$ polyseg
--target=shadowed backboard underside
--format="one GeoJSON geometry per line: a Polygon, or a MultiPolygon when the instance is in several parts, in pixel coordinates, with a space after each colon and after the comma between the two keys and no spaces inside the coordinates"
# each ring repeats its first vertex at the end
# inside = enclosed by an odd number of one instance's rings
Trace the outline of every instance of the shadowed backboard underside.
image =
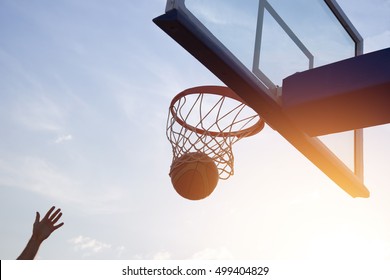
{"type": "Polygon", "coordinates": [[[167,0],[166,13],[154,19],[155,23],[234,91],[265,120],[267,124],[279,133],[345,191],[353,197],[369,197],[369,192],[363,182],[363,167],[362,144],[363,135],[361,130],[352,131],[352,140],[349,147],[353,154],[353,165],[349,166],[330,148],[325,144],[323,139],[315,136],[325,133],[312,132],[298,121],[299,117],[293,106],[284,107],[283,103],[290,105],[294,104],[294,98],[285,98],[283,89],[286,84],[291,95],[297,89],[289,82],[295,83],[299,76],[294,77],[294,73],[315,71],[320,67],[362,54],[363,50],[361,37],[334,0],[305,1],[301,0],[250,0],[246,1],[232,0],[228,1],[218,0],[213,1],[191,0],[167,0]]]}
{"type": "Polygon", "coordinates": [[[301,127],[311,136],[323,135],[389,123],[390,119],[390,48],[348,59],[292,75],[283,80],[282,107],[292,120],[301,127]]]}

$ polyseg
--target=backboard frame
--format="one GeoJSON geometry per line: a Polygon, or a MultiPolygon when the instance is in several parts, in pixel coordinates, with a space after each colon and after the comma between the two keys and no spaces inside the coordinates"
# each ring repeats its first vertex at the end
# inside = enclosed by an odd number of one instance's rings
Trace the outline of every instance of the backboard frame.
{"type": "MultiPolygon", "coordinates": [[[[330,150],[316,137],[310,137],[294,124],[283,111],[276,97],[271,94],[268,88],[233,55],[184,5],[184,0],[167,0],[166,13],[154,19],[155,23],[229,87],[234,91],[264,119],[268,125],[278,132],[341,188],[353,197],[369,197],[369,192],[363,182],[363,156],[362,152],[363,142],[363,134],[361,130],[355,131],[355,167],[353,172],[330,150]]],[[[355,55],[363,54],[363,40],[359,34],[342,11],[335,0],[324,0],[355,42],[355,55]]]]}
{"type": "MultiPolygon", "coordinates": [[[[363,38],[346,15],[339,5],[335,0],[325,0],[325,2],[338,20],[355,43],[355,56],[363,55],[364,51],[364,42],[363,38]]],[[[364,129],[355,129],[354,132],[354,172],[357,177],[364,183],[364,136],[364,129]]]]}
{"type": "Polygon", "coordinates": [[[263,28],[264,18],[265,11],[267,11],[289,37],[306,57],[308,60],[308,69],[312,69],[314,65],[314,56],[306,47],[291,29],[269,3],[269,2],[265,0],[263,1],[259,1],[258,16],[256,30],[255,42],[254,51],[252,72],[269,88],[271,92],[275,97],[278,102],[279,98],[280,91],[276,85],[261,71],[260,66],[260,54],[262,38],[262,32],[263,28]]]}

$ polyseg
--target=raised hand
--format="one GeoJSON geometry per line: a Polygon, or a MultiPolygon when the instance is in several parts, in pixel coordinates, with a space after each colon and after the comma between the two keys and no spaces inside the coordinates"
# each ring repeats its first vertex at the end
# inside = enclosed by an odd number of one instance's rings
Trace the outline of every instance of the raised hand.
{"type": "Polygon", "coordinates": [[[33,225],[33,235],[32,237],[36,239],[39,242],[41,242],[50,236],[52,232],[59,228],[59,227],[63,226],[63,222],[57,225],[55,225],[61,217],[62,216],[61,209],[57,209],[53,214],[53,212],[55,208],[54,206],[50,208],[50,209],[46,214],[42,220],[40,220],[40,216],[39,212],[36,212],[36,217],[35,221],[33,225]]]}
{"type": "Polygon", "coordinates": [[[53,232],[65,224],[62,222],[56,225],[56,224],[62,216],[61,209],[54,210],[56,209],[53,205],[49,210],[41,221],[39,212],[36,212],[36,216],[35,221],[33,225],[33,232],[31,237],[25,248],[21,254],[17,259],[22,260],[30,260],[34,259],[37,253],[42,242],[50,236],[52,232],[53,232]]]}

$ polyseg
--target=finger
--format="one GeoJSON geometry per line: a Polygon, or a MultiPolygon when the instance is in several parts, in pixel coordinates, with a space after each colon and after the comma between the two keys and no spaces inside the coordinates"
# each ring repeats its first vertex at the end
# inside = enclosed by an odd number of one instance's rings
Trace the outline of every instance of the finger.
{"type": "Polygon", "coordinates": [[[39,223],[40,220],[40,216],[39,212],[36,212],[36,216],[34,224],[35,223],[39,223]]]}
{"type": "Polygon", "coordinates": [[[63,222],[53,227],[53,231],[59,228],[65,224],[63,222]]]}
{"type": "Polygon", "coordinates": [[[57,209],[50,217],[49,219],[51,220],[55,219],[56,216],[60,213],[61,209],[57,209]]]}
{"type": "Polygon", "coordinates": [[[50,215],[55,208],[55,206],[52,206],[46,214],[44,218],[44,219],[48,219],[50,215]]]}
{"type": "Polygon", "coordinates": [[[56,218],[52,220],[53,225],[54,224],[61,218],[62,214],[63,213],[58,213],[60,214],[56,217],[54,217],[56,218]]]}

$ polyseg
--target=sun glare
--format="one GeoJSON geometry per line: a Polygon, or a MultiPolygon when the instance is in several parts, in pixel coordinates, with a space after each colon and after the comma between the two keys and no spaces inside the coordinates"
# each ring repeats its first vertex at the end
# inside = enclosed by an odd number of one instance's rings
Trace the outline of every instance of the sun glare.
{"type": "Polygon", "coordinates": [[[354,261],[367,260],[389,260],[390,256],[389,252],[390,246],[384,241],[380,239],[372,239],[365,237],[362,233],[344,230],[340,230],[340,232],[329,232],[320,236],[313,238],[309,245],[307,257],[312,259],[333,261],[334,260],[354,261]]]}

